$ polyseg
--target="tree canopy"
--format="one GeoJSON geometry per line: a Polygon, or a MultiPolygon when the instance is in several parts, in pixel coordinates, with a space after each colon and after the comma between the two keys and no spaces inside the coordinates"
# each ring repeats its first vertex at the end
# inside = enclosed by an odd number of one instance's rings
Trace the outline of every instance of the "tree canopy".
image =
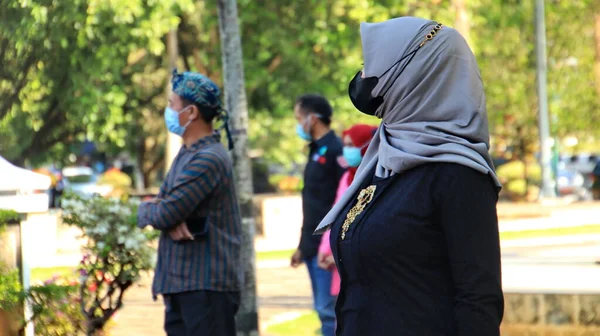
{"type": "MultiPolygon", "coordinates": [[[[7,0],[0,5],[0,153],[11,161],[28,161],[34,165],[50,161],[64,162],[75,145],[87,139],[93,141],[111,156],[126,150],[136,157],[147,183],[153,180],[162,165],[166,135],[161,114],[166,103],[165,90],[169,73],[166,51],[166,32],[176,27],[180,54],[179,68],[204,73],[220,85],[222,78],[216,6],[214,1],[170,0],[7,0]]],[[[304,160],[303,143],[294,133],[293,104],[297,96],[307,92],[321,93],[330,99],[334,109],[334,128],[339,130],[358,122],[376,124],[378,120],[364,116],[353,108],[347,96],[347,83],[362,66],[359,24],[363,21],[382,21],[392,17],[410,15],[431,18],[450,26],[454,25],[456,9],[451,0],[383,0],[261,1],[239,0],[238,4],[241,25],[246,83],[250,113],[249,135],[253,149],[259,150],[267,161],[288,166],[304,160]]],[[[514,142],[517,127],[532,145],[537,142],[537,108],[535,66],[534,10],[532,1],[510,0],[464,0],[470,29],[469,41],[478,59],[486,91],[491,131],[495,139],[514,142]]],[[[599,33],[593,23],[600,10],[594,0],[579,1],[555,0],[546,2],[550,110],[553,134],[559,137],[574,135],[582,139],[598,139],[600,129],[599,100],[594,68],[599,51],[595,47],[595,38],[599,33]]]]}

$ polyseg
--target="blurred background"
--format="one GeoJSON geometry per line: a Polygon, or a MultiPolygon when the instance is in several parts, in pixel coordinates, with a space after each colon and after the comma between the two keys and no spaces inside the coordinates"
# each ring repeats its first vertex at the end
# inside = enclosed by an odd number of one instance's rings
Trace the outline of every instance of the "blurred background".
{"type": "MultiPolygon", "coordinates": [[[[165,169],[165,150],[167,134],[162,121],[171,58],[179,68],[203,73],[221,85],[222,75],[217,10],[213,1],[69,0],[6,0],[0,6],[0,155],[14,163],[32,168],[44,168],[55,175],[67,166],[90,167],[76,183],[98,183],[98,176],[115,167],[129,176],[133,187],[144,189],[159,185],[165,169]],[[177,48],[169,53],[167,43],[170,38],[177,48]]],[[[335,109],[334,128],[338,130],[357,122],[377,123],[354,110],[347,96],[347,85],[362,63],[359,28],[360,21],[379,21],[404,14],[432,18],[462,30],[478,59],[486,89],[493,153],[500,174],[506,182],[506,199],[535,199],[541,171],[535,161],[539,151],[537,112],[534,1],[511,0],[349,1],[242,1],[238,3],[241,26],[246,84],[249,105],[251,150],[254,166],[256,192],[274,191],[286,175],[298,177],[304,159],[303,144],[293,132],[292,106],[295,97],[306,92],[320,92],[330,99],[335,109]]],[[[592,198],[593,172],[600,150],[600,116],[598,112],[600,88],[600,6],[598,1],[546,0],[549,120],[553,147],[553,169],[559,195],[573,195],[582,200],[592,198]]]]}
{"type": "MultiPolygon", "coordinates": [[[[338,133],[355,123],[377,124],[378,120],[356,112],[347,95],[348,82],[362,66],[359,24],[364,21],[381,21],[404,15],[427,17],[460,30],[477,57],[486,92],[492,155],[503,186],[499,211],[507,308],[502,335],[600,335],[600,202],[600,74],[600,0],[541,0],[545,12],[546,94],[539,96],[537,44],[543,34],[536,34],[535,0],[259,0],[237,0],[249,118],[249,154],[251,158],[256,224],[257,278],[261,328],[264,335],[314,335],[319,323],[311,312],[310,289],[305,271],[288,269],[289,257],[298,242],[301,218],[299,193],[307,151],[306,144],[295,135],[294,98],[309,91],[325,95],[334,107],[333,127],[338,133]],[[557,197],[539,197],[545,185],[557,197]],[[540,134],[540,117],[548,121],[540,134]]],[[[0,173],[0,208],[13,209],[15,196],[28,193],[47,193],[49,210],[41,221],[40,234],[31,262],[33,279],[44,280],[53,274],[71,272],[81,258],[79,233],[60,222],[61,195],[69,191],[85,197],[154,196],[169,165],[178,140],[168,137],[163,118],[172,68],[202,72],[222,87],[223,73],[217,1],[191,0],[4,0],[0,2],[0,173]],[[13,165],[50,177],[50,188],[25,187],[34,177],[13,171],[13,165]]],[[[163,305],[151,302],[147,278],[126,297],[126,306],[114,324],[113,335],[160,335],[162,318],[148,321],[147,309],[160,318],[163,305]]]]}

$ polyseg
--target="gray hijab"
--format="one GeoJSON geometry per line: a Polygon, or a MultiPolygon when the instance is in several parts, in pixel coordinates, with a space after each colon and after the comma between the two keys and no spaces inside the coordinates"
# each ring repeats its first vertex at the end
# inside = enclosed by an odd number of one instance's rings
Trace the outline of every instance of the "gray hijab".
{"type": "Polygon", "coordinates": [[[357,192],[364,181],[372,178],[371,171],[375,168],[375,175],[382,178],[401,173],[426,163],[447,162],[460,164],[490,175],[497,187],[501,185],[495,173],[489,151],[489,135],[484,93],[480,73],[474,56],[463,37],[455,29],[445,26],[430,40],[425,42],[398,78],[397,76],[406,60],[394,65],[403,56],[416,49],[435,25],[433,21],[412,17],[400,17],[380,23],[361,23],[360,27],[364,62],[364,77],[381,77],[372,94],[373,98],[386,91],[383,103],[375,113],[382,121],[358,169],[353,183],[318,226],[315,233],[321,233],[327,229],[357,192]]]}

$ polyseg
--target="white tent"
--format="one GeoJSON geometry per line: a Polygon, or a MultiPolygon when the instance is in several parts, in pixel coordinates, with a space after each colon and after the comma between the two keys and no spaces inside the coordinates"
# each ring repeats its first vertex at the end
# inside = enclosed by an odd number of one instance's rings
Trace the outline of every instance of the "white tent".
{"type": "Polygon", "coordinates": [[[0,157],[0,191],[22,191],[45,190],[49,189],[51,182],[50,178],[45,175],[37,173],[15,166],[1,156],[0,157]]]}
{"type": "Polygon", "coordinates": [[[51,180],[48,176],[30,171],[26,169],[15,166],[0,156],[0,209],[10,209],[21,213],[40,212],[44,212],[48,210],[48,195],[44,192],[49,189],[51,184],[51,180]],[[35,191],[45,191],[42,193],[35,193],[35,191]]]}

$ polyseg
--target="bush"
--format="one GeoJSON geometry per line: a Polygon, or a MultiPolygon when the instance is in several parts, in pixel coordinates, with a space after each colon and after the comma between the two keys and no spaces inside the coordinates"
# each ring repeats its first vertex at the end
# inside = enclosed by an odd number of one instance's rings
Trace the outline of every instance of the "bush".
{"type": "MultiPolygon", "coordinates": [[[[149,243],[156,238],[156,231],[143,231],[137,228],[136,223],[137,202],[118,199],[107,199],[99,197],[86,200],[70,195],[63,213],[63,221],[67,224],[76,226],[81,229],[88,242],[84,249],[85,256],[81,262],[78,271],[79,281],[55,277],[42,284],[31,286],[27,292],[23,291],[20,284],[18,271],[0,267],[0,309],[8,312],[17,311],[26,300],[32,309],[36,333],[43,336],[58,335],[78,335],[82,333],[89,335],[103,335],[111,318],[123,305],[123,296],[126,290],[138,280],[143,272],[151,269],[154,252],[149,243]]],[[[18,220],[18,214],[9,212],[1,212],[0,223],[18,220]]]]}
{"type": "Polygon", "coordinates": [[[5,311],[10,311],[17,307],[18,303],[22,302],[23,297],[22,288],[20,283],[19,274],[18,270],[9,268],[5,265],[0,264],[0,310],[5,311]]]}
{"type": "Polygon", "coordinates": [[[539,185],[541,182],[541,166],[536,162],[527,162],[527,179],[524,178],[525,166],[525,162],[515,160],[502,165],[497,170],[498,177],[503,184],[503,188],[502,193],[510,198],[514,200],[525,198],[529,200],[536,199],[536,191],[539,191],[539,185]]]}
{"type": "Polygon", "coordinates": [[[7,224],[14,223],[18,222],[20,219],[20,217],[18,213],[12,210],[0,210],[0,227],[1,227],[7,224]]]}
{"type": "Polygon", "coordinates": [[[118,170],[112,169],[102,174],[98,180],[98,185],[106,185],[112,188],[110,195],[119,197],[128,193],[132,185],[132,181],[130,177],[126,174],[118,170]]]}
{"type": "MultiPolygon", "coordinates": [[[[1,261],[0,262],[0,310],[5,311],[10,311],[16,307],[19,302],[22,302],[23,296],[18,270],[10,268],[1,261]]],[[[20,218],[17,212],[10,210],[0,210],[0,235],[2,235],[5,227],[8,224],[18,222],[20,218]]]]}
{"type": "MultiPolygon", "coordinates": [[[[19,271],[0,264],[0,310],[9,314],[11,319],[15,318],[11,323],[16,330],[23,329],[28,322],[34,322],[35,331],[36,335],[44,336],[67,335],[76,335],[85,330],[81,327],[85,326],[83,315],[79,309],[77,291],[77,283],[71,283],[55,278],[42,284],[31,286],[27,291],[23,290],[19,276],[19,271]],[[25,301],[29,304],[33,314],[29,321],[25,321],[22,317],[22,308],[25,301]]],[[[19,216],[17,212],[1,210],[0,215],[0,224],[12,223],[19,220],[19,216]]]]}
{"type": "Polygon", "coordinates": [[[271,184],[276,186],[278,191],[285,192],[297,192],[301,191],[303,187],[303,183],[302,179],[296,176],[293,176],[281,174],[275,174],[270,176],[269,181],[271,184]]]}
{"type": "Polygon", "coordinates": [[[68,280],[64,278],[55,277],[40,285],[35,285],[31,287],[26,295],[32,309],[35,332],[36,335],[44,336],[67,335],[79,335],[86,332],[86,320],[80,308],[80,300],[78,291],[79,287],[76,280],[68,280]]]}
{"type": "Polygon", "coordinates": [[[136,227],[138,202],[131,200],[97,198],[83,199],[72,196],[65,205],[63,216],[63,221],[67,224],[80,228],[88,239],[87,245],[83,248],[85,255],[79,266],[79,287],[80,307],[86,320],[86,328],[89,336],[103,331],[110,318],[122,307],[122,301],[125,291],[138,281],[142,272],[151,270],[154,251],[149,244],[156,236],[155,231],[143,231],[136,227]]]}

